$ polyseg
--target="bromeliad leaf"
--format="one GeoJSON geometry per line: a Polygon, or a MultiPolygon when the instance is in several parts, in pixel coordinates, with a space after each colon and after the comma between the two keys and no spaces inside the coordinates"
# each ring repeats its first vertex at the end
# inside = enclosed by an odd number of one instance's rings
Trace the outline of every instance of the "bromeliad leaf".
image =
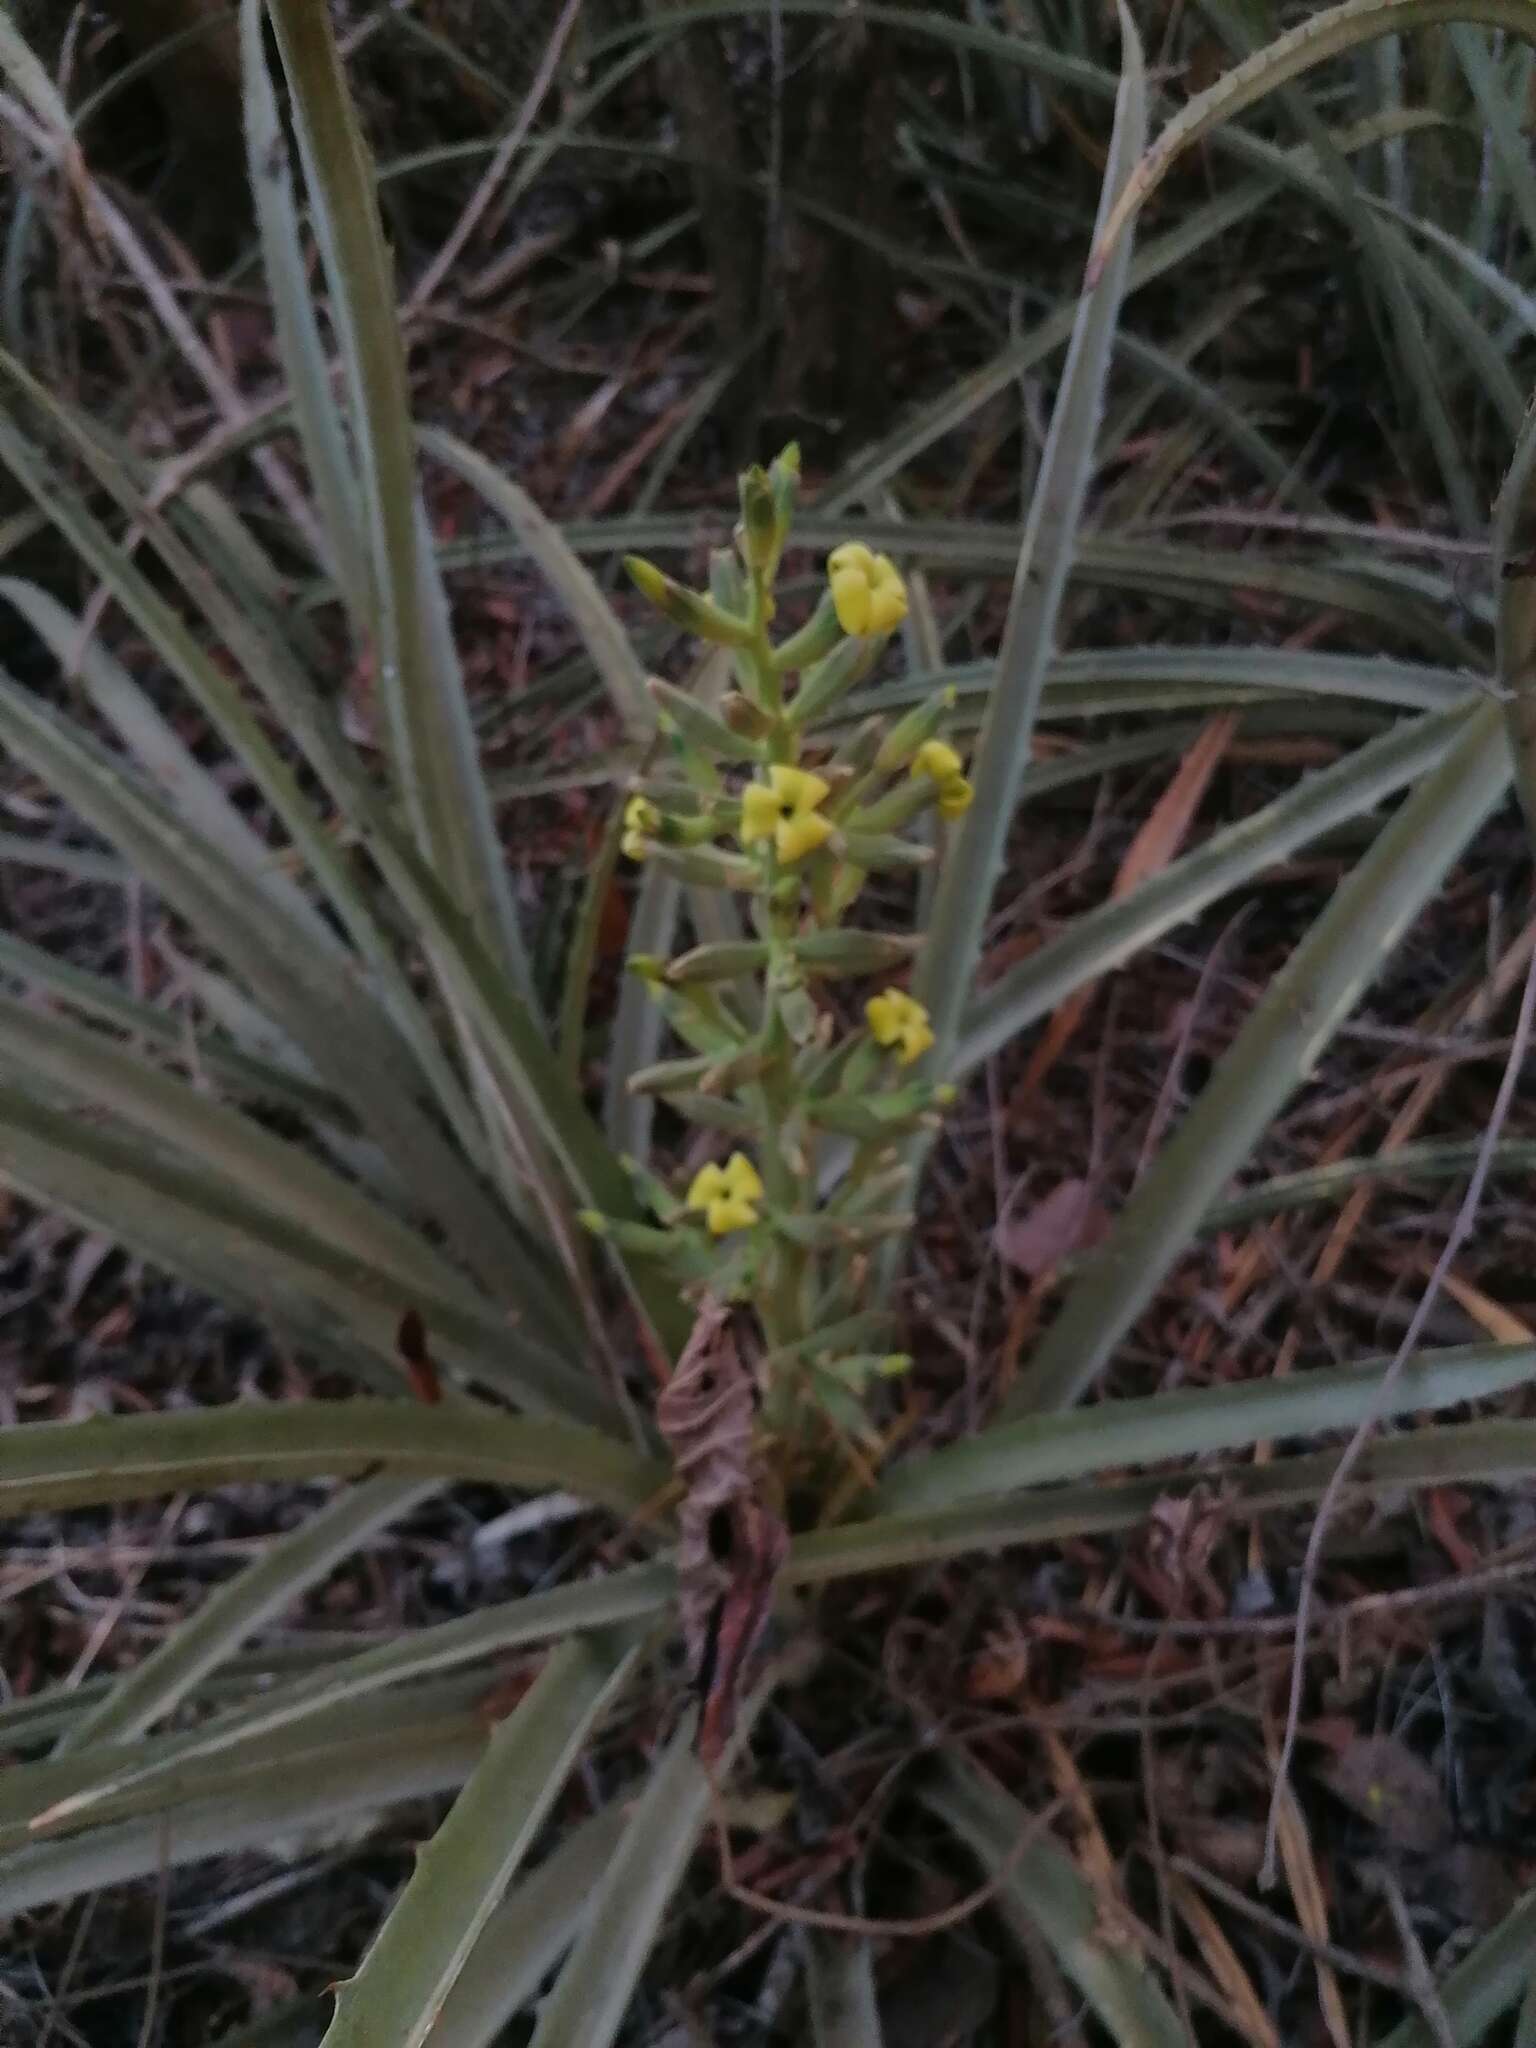
{"type": "Polygon", "coordinates": [[[325,2037],[325,2048],[422,2048],[507,1883],[522,1861],[594,1725],[625,1682],[636,1657],[634,1646],[599,1636],[569,1643],[554,1653],[513,1714],[497,1727],[482,1759],[415,1869],[354,1979],[338,1988],[336,2015],[325,2037]]]}

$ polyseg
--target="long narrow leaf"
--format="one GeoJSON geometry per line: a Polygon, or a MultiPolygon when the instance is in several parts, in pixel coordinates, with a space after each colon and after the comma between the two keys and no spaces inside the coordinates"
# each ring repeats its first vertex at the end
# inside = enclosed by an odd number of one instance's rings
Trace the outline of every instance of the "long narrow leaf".
{"type": "Polygon", "coordinates": [[[408,1401],[355,1400],[331,1402],[307,1401],[261,1406],[239,1404],[170,1413],[96,1417],[86,1421],[20,1425],[7,1431],[0,1461],[0,1515],[82,1506],[257,1479],[356,1476],[376,1466],[400,1476],[479,1479],[506,1486],[560,1488],[626,1512],[655,1498],[667,1468],[643,1459],[599,1432],[573,1424],[513,1417],[476,1403],[423,1408],[408,1401]]]}
{"type": "MultiPolygon", "coordinates": [[[[1366,206],[1348,162],[1333,143],[1321,114],[1304,93],[1285,82],[1278,87],[1281,106],[1310,148],[1332,204],[1358,244],[1365,274],[1379,299],[1387,330],[1389,364],[1401,367],[1403,382],[1435,456],[1447,497],[1463,530],[1473,530],[1479,518],[1479,498],[1463,439],[1447,403],[1439,371],[1401,262],[1389,245],[1388,230],[1366,206]]],[[[1248,54],[1252,40],[1243,17],[1223,0],[1200,0],[1204,12],[1239,56],[1248,54]]]]}
{"type": "Polygon", "coordinates": [[[480,1762],[414,1870],[354,1978],[338,1987],[335,2018],[325,2037],[326,2048],[421,2048],[490,1915],[526,1853],[594,1725],[631,1671],[637,1651],[620,1640],[602,1637],[572,1641],[554,1653],[513,1714],[498,1725],[480,1762]]]}
{"type": "Polygon", "coordinates": [[[709,1811],[710,1783],[694,1753],[694,1717],[691,1710],[653,1771],[596,1896],[589,1917],[540,2012],[529,2048],[608,2048],[618,2032],[664,1914],[683,1875],[709,1811]]]}
{"type": "MultiPolygon", "coordinates": [[[[954,1507],[884,1516],[812,1533],[796,1540],[785,1574],[793,1584],[814,1584],[1020,1544],[1048,1543],[1070,1536],[1116,1533],[1137,1528],[1174,1489],[1167,1474],[1041,1489],[954,1507]]],[[[1366,1496],[1411,1486],[1454,1481],[1496,1485],[1522,1480],[1536,1468],[1536,1423],[1500,1420],[1424,1429],[1373,1443],[1352,1469],[1351,1482],[1366,1496]]],[[[1275,1459],[1261,1466],[1242,1459],[1202,1470],[1199,1479],[1217,1486],[1234,1516],[1308,1506],[1320,1497],[1338,1466],[1340,1452],[1275,1459]]]]}
{"type": "Polygon", "coordinates": [[[401,1318],[411,1308],[423,1317],[433,1347],[450,1369],[503,1389],[522,1405],[591,1420],[612,1419],[612,1404],[596,1382],[542,1342],[536,1332],[517,1330],[491,1310],[470,1314],[461,1294],[438,1295],[396,1272],[339,1253],[276,1211],[248,1202],[225,1182],[107,1125],[41,1099],[37,1090],[0,1086],[0,1127],[5,1133],[0,1179],[215,1294],[270,1319],[331,1364],[391,1389],[398,1386],[397,1334],[401,1318]]]}
{"type": "MultiPolygon", "coordinates": [[[[124,777],[113,758],[5,676],[0,675],[0,743],[26,761],[106,837],[239,971],[271,1016],[308,1055],[317,1074],[354,1106],[360,1121],[376,1131],[421,1200],[440,1213],[486,1286],[504,1290],[507,1274],[532,1276],[530,1255],[508,1219],[501,1216],[418,1102],[419,1077],[389,1025],[367,1002],[363,990],[347,979],[342,959],[318,954],[210,843],[181,824],[155,799],[124,777]]],[[[548,1310],[536,1291],[529,1296],[536,1313],[548,1310]]]]}
{"type": "Polygon", "coordinates": [[[36,1845],[0,1860],[0,1914],[10,1916],[61,1899],[219,1855],[266,1848],[285,1835],[359,1819],[392,1805],[462,1784],[485,1747],[485,1724],[478,1711],[463,1710],[433,1717],[420,1713],[415,1727],[372,1739],[341,1732],[320,1753],[302,1760],[281,1759],[207,1792],[201,1799],[171,1815],[153,1814],[101,1829],[84,1838],[36,1845]]]}
{"type": "Polygon", "coordinates": [[[0,576],[0,599],[15,609],[63,665],[73,659],[75,671],[95,707],[190,829],[218,848],[288,919],[315,950],[338,958],[340,949],[302,890],[296,886],[276,852],[258,836],[220,786],[112,655],[94,641],[82,643],[82,623],[34,583],[0,576]]]}
{"type": "Polygon", "coordinates": [[[965,1019],[952,1069],[967,1073],[1078,988],[1155,941],[1171,929],[1343,823],[1363,815],[1437,766],[1459,733],[1465,714],[1458,712],[1415,721],[1383,735],[1337,763],[1305,778],[1298,786],[1251,817],[1216,833],[1206,843],[1127,895],[1086,914],[986,990],[965,1019]]]}
{"type": "MultiPolygon", "coordinates": [[[[1483,1152],[1482,1139],[1458,1141],[1433,1141],[1401,1146],[1370,1156],[1346,1158],[1324,1166],[1276,1176],[1212,1206],[1201,1220],[1203,1233],[1232,1228],[1287,1210],[1317,1202],[1340,1203],[1364,1180],[1437,1180],[1471,1173],[1483,1152]]],[[[1536,1140],[1506,1139],[1494,1148],[1489,1170],[1529,1176],[1536,1171],[1536,1140]]]]}
{"type": "Polygon", "coordinates": [[[287,1678],[257,1697],[244,1697],[192,1731],[159,1740],[151,1757],[105,1752],[73,1760],[90,1768],[73,1776],[68,1787],[76,1820],[97,1821],[125,1803],[153,1801],[155,1785],[195,1763],[229,1756],[266,1737],[331,1716],[353,1714],[389,1689],[468,1670],[506,1652],[588,1631],[648,1619],[663,1609],[676,1590],[671,1568],[660,1564],[634,1567],[594,1580],[526,1596],[359,1651],[323,1668],[287,1678]]]}
{"type": "Polygon", "coordinates": [[[813,1930],[807,1944],[807,1990],[813,2048],[882,2048],[883,2041],[876,1998],[872,1944],[866,1939],[813,1930]]]}
{"type": "Polygon", "coordinates": [[[1107,1929],[1097,1893],[1072,1858],[1042,1832],[1009,1867],[1021,1835],[1031,1827],[1030,1817],[996,1779],[968,1758],[946,1752],[935,1782],[924,1790],[925,1801],[973,1852],[985,1876],[1000,1876],[995,1902],[1006,1926],[1021,1936],[1025,1949],[1037,1933],[1120,2048],[1180,2048],[1188,2040],[1171,2005],[1139,1954],[1107,1929]]]}
{"type": "MultiPolygon", "coordinates": [[[[361,994],[375,996],[405,1040],[461,1142],[473,1155],[477,1135],[457,1080],[336,835],[238,687],[200,644],[177,610],[10,422],[0,419],[0,455],[193,697],[270,805],[369,969],[361,994]]],[[[16,362],[0,352],[0,369],[37,408],[108,494],[149,538],[183,598],[197,604],[271,706],[279,724],[297,738],[310,765],[343,811],[362,781],[357,764],[289,645],[262,603],[231,598],[199,555],[76,418],[16,362]]],[[[46,613],[34,620],[62,663],[71,661],[85,636],[80,626],[60,629],[46,613]]],[[[334,939],[321,927],[316,941],[344,958],[334,939]]]]}
{"type": "Polygon", "coordinates": [[[285,1067],[251,1054],[219,1032],[194,1032],[187,1018],[132,997],[106,978],[76,966],[10,934],[0,933],[0,970],[20,984],[131,1035],[176,1061],[187,1061],[232,1096],[281,1107],[312,1122],[331,1124],[345,1133],[356,1129],[350,1108],[333,1095],[285,1067]]]}
{"type": "MultiPolygon", "coordinates": [[[[1438,2008],[1450,2030],[1448,2038],[1459,2048],[1470,2048],[1483,2041],[1494,2022],[1525,2000],[1515,2048],[1527,2048],[1523,2036],[1529,2032],[1531,1986],[1536,1980],[1531,1961],[1536,1951],[1536,1891],[1528,1894],[1435,1985],[1438,2008]]],[[[1379,2039],[1375,2048],[1443,2048],[1447,2036],[1421,2015],[1413,2015],[1379,2039]]]]}
{"type": "Polygon", "coordinates": [[[154,1067],[138,1052],[86,1028],[0,995],[0,1069],[9,1068],[70,1092],[83,1108],[107,1112],[144,1134],[178,1150],[228,1185],[230,1194],[253,1206],[265,1206],[290,1226],[309,1231],[317,1244],[396,1276],[402,1301],[418,1289],[425,1300],[457,1302],[466,1314],[491,1318],[491,1304],[416,1231],[380,1208],[298,1146],[275,1137],[261,1125],[154,1067]]]}
{"type": "MultiPolygon", "coordinates": [[[[1024,534],[993,688],[975,750],[975,802],[945,860],[934,899],[930,935],[920,962],[914,990],[929,1011],[936,1039],[935,1064],[946,1065],[958,1034],[962,1007],[973,980],[986,918],[1016,806],[1019,783],[1029,760],[1032,736],[1092,464],[1104,384],[1129,258],[1128,241],[1121,246],[1115,265],[1080,305],[1024,534]]],[[[1137,30],[1122,6],[1121,23],[1123,74],[1101,196],[1101,217],[1108,214],[1145,140],[1146,81],[1137,30]]]]}
{"type": "MultiPolygon", "coordinates": [[[[1258,1441],[1352,1429],[1375,1412],[1378,1387],[1392,1360],[1380,1357],[1355,1366],[1161,1394],[995,1426],[900,1467],[880,1488],[874,1505],[883,1512],[951,1505],[1024,1487],[1074,1479],[1107,1469],[1236,1448],[1258,1441]]],[[[1499,1345],[1425,1354],[1400,1369],[1384,1419],[1505,1394],[1536,1379],[1536,1347],[1499,1345]]]]}
{"type": "Polygon", "coordinates": [[[346,85],[329,13],[305,0],[267,0],[293,98],[293,113],[337,331],[362,481],[362,507],[368,538],[378,684],[385,711],[392,762],[417,842],[525,1001],[534,994],[476,748],[462,679],[436,618],[447,609],[418,491],[410,401],[391,273],[367,152],[346,85]]]}
{"type": "MultiPolygon", "coordinates": [[[[1163,598],[1178,597],[1227,612],[1245,606],[1254,593],[1292,601],[1312,611],[1334,609],[1379,627],[1384,643],[1413,645],[1426,654],[1476,669],[1486,666],[1480,645],[1455,629],[1448,616],[1460,605],[1476,619],[1491,618],[1491,609],[1480,595],[1460,592],[1445,575],[1376,564],[1367,575],[1256,555],[1101,534],[1081,535],[1069,563],[1071,581],[1106,588],[1141,591],[1163,598]]],[[[819,551],[853,538],[929,569],[1011,574],[1019,560],[1021,529],[1006,522],[829,517],[813,508],[796,521],[796,543],[819,551]]],[[[569,544],[582,554],[690,549],[698,539],[697,520],[658,514],[571,522],[562,529],[569,544]]],[[[448,545],[441,551],[448,562],[498,560],[520,553],[516,543],[493,538],[448,545]]]]}
{"type": "Polygon", "coordinates": [[[1089,1261],[1006,1410],[1010,1415],[1071,1404],[1091,1383],[1190,1239],[1204,1211],[1243,1161],[1266,1124],[1313,1066],[1381,963],[1508,785],[1508,754],[1499,707],[1485,704],[1471,714],[1447,756],[1401,808],[1291,956],[1221,1061],[1201,1098],[1141,1182],[1101,1250],[1089,1261]]]}
{"type": "Polygon", "coordinates": [[[326,534],[355,626],[365,626],[374,604],[365,549],[356,528],[356,476],[332,394],[328,363],[313,305],[312,288],[306,268],[286,143],[263,47],[264,0],[241,0],[239,23],[242,95],[251,186],[279,352],[287,375],[297,425],[326,534]]]}
{"type": "Polygon", "coordinates": [[[1522,426],[1494,512],[1492,564],[1500,596],[1497,637],[1499,678],[1505,693],[1509,737],[1516,779],[1533,847],[1536,843],[1536,405],[1534,401],[1522,426]]]}
{"type": "Polygon", "coordinates": [[[170,1713],[255,1632],[289,1608],[387,1524],[407,1514],[437,1491],[436,1483],[376,1478],[343,1492],[287,1535],[277,1538],[259,1558],[205,1598],[195,1614],[163,1636],[141,1662],[113,1680],[109,1690],[85,1709],[59,1740],[59,1753],[135,1738],[170,1713]]]}
{"type": "Polygon", "coordinates": [[[645,687],[645,673],[620,622],[591,574],[557,528],[524,491],[460,439],[442,430],[425,428],[419,434],[420,445],[458,473],[507,524],[555,592],[587,650],[616,710],[632,734],[644,734],[654,727],[654,711],[645,687]]]}
{"type": "Polygon", "coordinates": [[[1381,37],[1442,24],[1459,23],[1506,29],[1530,41],[1536,38],[1536,26],[1527,0],[1344,0],[1342,4],[1312,15],[1241,63],[1211,87],[1192,98],[1163,131],[1138,167],[1097,235],[1095,263],[1102,264],[1132,217],[1144,206],[1182,152],[1274,90],[1323,63],[1381,37]]]}
{"type": "Polygon", "coordinates": [[[619,1802],[614,1802],[567,1833],[561,1843],[486,1920],[426,2039],[429,2048],[492,2048],[509,2020],[533,1995],[580,1928],[622,1834],[625,1817],[619,1802]]]}

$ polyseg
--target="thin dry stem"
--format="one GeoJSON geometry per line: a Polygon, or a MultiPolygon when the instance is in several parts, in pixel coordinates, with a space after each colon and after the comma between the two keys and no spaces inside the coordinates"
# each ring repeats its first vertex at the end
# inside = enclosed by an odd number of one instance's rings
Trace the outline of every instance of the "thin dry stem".
{"type": "Polygon", "coordinates": [[[1305,1648],[1319,1567],[1331,1520],[1352,1472],[1388,1406],[1397,1380],[1418,1343],[1446,1278],[1475,1223],[1495,1153],[1528,1048],[1536,1005],[1536,961],[1533,957],[1526,980],[1509,1054],[1465,1195],[1426,1286],[1395,1355],[1377,1385],[1372,1400],[1329,1479],[1316,1511],[1304,1558],[1295,1623],[1295,1637],[1285,1723],[1266,1824],[1265,1847],[1259,1882],[1266,1891],[1276,1883],[1279,1815],[1297,1739],[1305,1674],[1305,1648]]]}

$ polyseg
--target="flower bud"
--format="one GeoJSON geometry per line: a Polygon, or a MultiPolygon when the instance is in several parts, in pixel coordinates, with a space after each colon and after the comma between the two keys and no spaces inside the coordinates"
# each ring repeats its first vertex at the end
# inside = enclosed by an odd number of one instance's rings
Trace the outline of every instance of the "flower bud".
{"type": "Polygon", "coordinates": [[[699,1127],[717,1130],[734,1137],[755,1136],[758,1128],[755,1116],[742,1106],[721,1096],[695,1091],[668,1091],[663,1099],[686,1121],[699,1127]]]}
{"type": "Polygon", "coordinates": [[[773,484],[767,471],[759,465],[754,465],[742,474],[739,484],[742,516],[737,538],[742,557],[748,568],[766,580],[773,576],[782,547],[783,537],[773,484]]]}
{"type": "Polygon", "coordinates": [[[758,972],[767,964],[770,949],[767,942],[743,940],[717,942],[696,947],[673,960],[666,970],[666,981],[673,987],[733,979],[745,974],[758,972]]]}
{"type": "Polygon", "coordinates": [[[895,872],[919,869],[932,863],[935,858],[933,848],[913,843],[893,834],[851,831],[839,834],[839,843],[834,849],[848,862],[868,872],[895,872]]]}
{"type": "Polygon", "coordinates": [[[871,643],[858,639],[847,639],[837,646],[822,660],[803,672],[800,686],[787,711],[788,719],[797,730],[804,730],[866,676],[874,662],[875,650],[871,643]]]}
{"type": "Polygon", "coordinates": [[[798,672],[829,655],[843,644],[843,636],[830,590],[824,592],[812,616],[797,632],[785,639],[775,651],[773,658],[775,668],[781,673],[798,672]]]}
{"type": "Polygon", "coordinates": [[[908,963],[920,949],[922,941],[917,937],[863,930],[828,930],[807,934],[790,942],[794,956],[802,968],[810,972],[858,975],[888,972],[908,963]]]}
{"type": "Polygon", "coordinates": [[[801,452],[797,442],[789,442],[770,465],[769,474],[780,531],[787,535],[793,519],[801,475],[801,452]]]}
{"type": "Polygon", "coordinates": [[[908,779],[898,784],[873,802],[851,810],[846,819],[846,829],[856,833],[898,833],[915,818],[938,801],[937,789],[931,782],[908,779]]]}
{"type": "Polygon", "coordinates": [[[919,1127],[920,1109],[909,1109],[899,1116],[878,1113],[875,1103],[881,1098],[868,1099],[840,1095],[814,1099],[805,1106],[810,1121],[819,1128],[867,1142],[886,1139],[919,1127]]]}
{"type": "Polygon", "coordinates": [[[632,1095],[658,1094],[679,1087],[685,1087],[700,1080],[718,1063],[715,1054],[699,1053],[690,1057],[660,1061],[631,1073],[626,1083],[626,1091],[632,1095]]]}
{"type": "Polygon", "coordinates": [[[803,982],[777,989],[775,996],[777,1010],[790,1039],[797,1047],[811,1043],[815,1036],[819,1013],[803,982]]]}
{"type": "Polygon", "coordinates": [[[700,1087],[703,1093],[711,1095],[723,1094],[761,1077],[774,1063],[773,1057],[759,1045],[749,1045],[735,1055],[715,1061],[701,1078],[700,1087]]]}
{"type": "Polygon", "coordinates": [[[743,1048],[743,1029],[722,1003],[713,988],[704,984],[683,990],[672,989],[663,978],[665,964],[651,956],[635,956],[628,963],[628,968],[646,982],[648,992],[675,1033],[690,1047],[715,1059],[730,1058],[743,1048]]]}
{"type": "Polygon", "coordinates": [[[712,600],[725,612],[734,616],[744,615],[748,602],[746,585],[740,562],[732,549],[712,549],[709,558],[709,589],[712,600]]]}
{"type": "Polygon", "coordinates": [[[734,891],[751,891],[759,882],[759,869],[753,860],[707,845],[691,847],[656,842],[650,849],[650,864],[684,881],[734,891]]]}
{"type": "Polygon", "coordinates": [[[755,747],[684,691],[655,676],[647,678],[647,692],[657,705],[663,730],[674,729],[691,745],[707,754],[734,761],[754,757],[755,747]]]}
{"type": "MultiPolygon", "coordinates": [[[[957,694],[953,686],[946,686],[903,715],[890,730],[882,744],[875,765],[883,774],[893,774],[907,765],[925,744],[934,738],[946,713],[953,709],[957,694]]],[[[959,762],[956,756],[955,772],[959,773],[959,762]]]]}
{"type": "Polygon", "coordinates": [[[730,691],[722,701],[720,709],[722,719],[732,732],[741,738],[754,741],[764,738],[774,729],[774,719],[750,698],[739,691],[730,691]]]}
{"type": "Polygon", "coordinates": [[[888,556],[874,553],[860,542],[848,542],[833,551],[828,558],[829,583],[843,630],[851,635],[876,636],[891,632],[905,617],[908,607],[906,591],[899,573],[888,556]]]}
{"type": "Polygon", "coordinates": [[[729,647],[745,647],[753,637],[745,622],[728,614],[708,598],[675,581],[642,556],[624,556],[624,566],[637,588],[664,616],[706,640],[729,647]]]}
{"type": "Polygon", "coordinates": [[[871,770],[885,731],[883,719],[872,715],[844,736],[825,771],[830,776],[837,773],[839,793],[845,793],[851,783],[871,770]]]}
{"type": "Polygon", "coordinates": [[[629,1254],[648,1257],[665,1258],[675,1254],[679,1241],[669,1230],[604,1217],[596,1211],[584,1210],[578,1213],[578,1222],[592,1235],[629,1254]]]}

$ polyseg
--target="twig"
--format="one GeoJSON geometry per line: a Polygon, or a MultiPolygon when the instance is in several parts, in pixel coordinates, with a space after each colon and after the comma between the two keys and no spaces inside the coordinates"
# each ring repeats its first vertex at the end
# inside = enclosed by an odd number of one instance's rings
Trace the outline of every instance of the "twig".
{"type": "Polygon", "coordinates": [[[1526,977],[1516,1025],[1497,1095],[1480,1143],[1478,1157],[1457,1215],[1395,1355],[1377,1384],[1370,1403],[1332,1473],[1318,1505],[1304,1557],[1295,1622],[1295,1637],[1284,1733],[1268,1813],[1260,1885],[1267,1890],[1276,1882],[1277,1833],[1280,1805],[1297,1739],[1306,1662],[1305,1649],[1318,1571],[1330,1523],[1346,1483],[1386,1409],[1401,1371],[1417,1346],[1446,1277],[1474,1225],[1528,1046],[1536,1007],[1536,960],[1534,956],[1526,977]]]}
{"type": "Polygon", "coordinates": [[[1337,1970],[1401,1995],[1406,1991],[1402,1973],[1382,1968],[1333,1943],[1315,1940],[1299,1926],[1258,1903],[1192,1858],[1176,1855],[1169,1860],[1171,1869],[1259,1926],[1295,1946],[1313,1959],[1331,1964],[1337,1970]]]}
{"type": "Polygon", "coordinates": [[[1002,1864],[979,1886],[949,1908],[911,1919],[876,1919],[805,1907],[790,1906],[743,1883],[737,1876],[728,1836],[729,1821],[724,1806],[722,1786],[711,1770],[704,1765],[720,1862],[722,1889],[734,1899],[780,1922],[868,1938],[924,1938],[944,1931],[970,1918],[991,1900],[1015,1870],[1033,1841],[1066,1802],[1058,1797],[1038,1814],[1030,1816],[1002,1864]]]}
{"type": "Polygon", "coordinates": [[[1162,1644],[1155,1642],[1143,1663],[1137,1683],[1140,1757],[1144,1800],[1147,1819],[1147,1845],[1155,1879],[1159,1918],[1164,1945],[1170,1958],[1170,1977],[1180,2022],[1189,2041],[1196,2038],[1189,2000],[1184,1960],[1179,1951],[1174,1920],[1167,1849],[1164,1837],[1151,1713],[1151,1678],[1162,1644]]]}
{"type": "MultiPolygon", "coordinates": [[[[1336,1628],[1394,1612],[1476,1598],[1496,1587],[1506,1585],[1536,1573],[1536,1560],[1528,1543],[1512,1547],[1523,1552],[1479,1569],[1423,1585],[1361,1595],[1321,1612],[1310,1625],[1316,1629],[1336,1628]]],[[[1138,1638],[1263,1639],[1294,1635],[1298,1622],[1294,1614],[1206,1619],[1107,1615],[1081,1603],[1066,1603],[1060,1611],[1065,1617],[1082,1619],[1124,1635],[1138,1638]]]]}
{"type": "Polygon", "coordinates": [[[402,324],[408,324],[435,293],[479,224],[542,105],[583,1],[566,0],[517,116],[444,243],[413,288],[402,315],[402,324]]]}
{"type": "Polygon", "coordinates": [[[170,1871],[169,1857],[171,1821],[168,1812],[160,1817],[157,1833],[158,1866],[151,1940],[151,1966],[137,2048],[150,2048],[155,2036],[163,1978],[170,1871]]]}
{"type": "Polygon", "coordinates": [[[1382,1871],[1381,1881],[1395,1928],[1406,1958],[1408,1987],[1424,2021],[1438,2048],[1457,2048],[1456,2036],[1439,1994],[1400,1887],[1390,1871],[1382,1871]]]}

